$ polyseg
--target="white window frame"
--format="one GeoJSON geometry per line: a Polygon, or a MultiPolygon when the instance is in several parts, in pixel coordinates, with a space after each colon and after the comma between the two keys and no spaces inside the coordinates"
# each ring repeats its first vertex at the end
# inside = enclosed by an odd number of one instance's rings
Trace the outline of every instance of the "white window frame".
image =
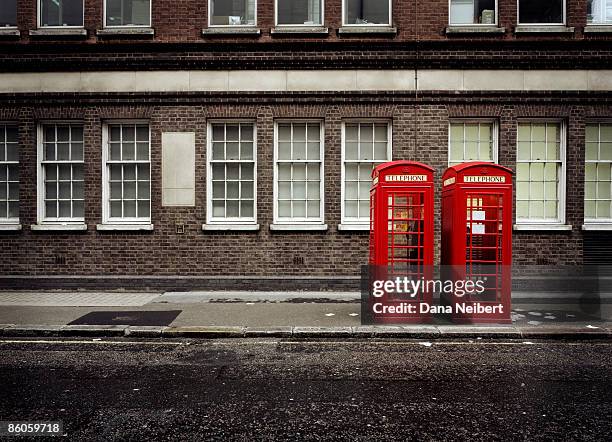
{"type": "MultiPolygon", "coordinates": [[[[324,210],[324,202],[325,198],[324,191],[324,153],[325,151],[324,146],[325,142],[324,138],[325,130],[323,120],[309,119],[282,119],[274,122],[274,150],[273,159],[274,163],[273,180],[274,184],[273,189],[273,223],[279,225],[283,224],[290,225],[323,225],[325,217],[324,210]],[[278,209],[278,169],[279,165],[278,136],[279,131],[278,128],[279,124],[305,124],[320,124],[320,174],[319,193],[320,197],[319,216],[318,218],[299,217],[295,218],[279,218],[278,209]]],[[[301,160],[297,163],[313,163],[315,161],[301,160]]],[[[292,163],[297,161],[291,160],[282,160],[282,162],[292,163]]]]}
{"type": "Polygon", "coordinates": [[[389,12],[388,23],[384,24],[374,24],[370,23],[366,24],[353,24],[345,23],[348,15],[348,9],[347,0],[342,0],[342,27],[388,27],[392,26],[392,0],[388,0],[389,12]]]}
{"type": "Polygon", "coordinates": [[[565,26],[567,21],[567,0],[563,0],[563,18],[562,22],[552,23],[520,23],[520,4],[521,0],[517,0],[517,25],[522,26],[565,26]]]}
{"type": "Polygon", "coordinates": [[[498,11],[499,5],[498,7],[499,0],[494,0],[495,4],[495,11],[494,13],[495,19],[494,23],[490,24],[476,23],[453,23],[451,19],[452,0],[448,0],[448,22],[449,26],[458,27],[472,27],[476,26],[481,27],[494,27],[498,26],[498,11]]]}
{"type": "MultiPolygon", "coordinates": [[[[453,124],[491,124],[492,136],[492,160],[472,160],[475,161],[484,161],[498,164],[499,146],[499,124],[497,119],[489,119],[485,118],[481,119],[473,118],[466,119],[460,118],[458,119],[450,119],[448,127],[448,166],[450,167],[453,162],[451,158],[451,128],[453,124]]],[[[464,155],[465,153],[465,125],[464,127],[464,155]]]]}
{"type": "MultiPolygon", "coordinates": [[[[17,29],[18,28],[17,24],[13,25],[7,26],[0,25],[0,29],[9,30],[17,29]]],[[[15,7],[18,14],[18,4],[17,6],[18,0],[14,0],[15,2],[15,7]]]]}
{"type": "Polygon", "coordinates": [[[245,27],[249,28],[253,27],[257,27],[258,21],[258,0],[255,0],[254,9],[254,24],[226,25],[216,25],[212,24],[212,2],[216,0],[208,0],[208,28],[241,28],[245,27]]]}
{"type": "MultiPolygon", "coordinates": [[[[6,158],[2,161],[0,161],[0,167],[4,167],[7,165],[16,165],[20,170],[20,159],[19,138],[17,144],[18,159],[16,161],[10,160],[6,158]]],[[[14,225],[19,224],[19,217],[8,217],[8,204],[7,207],[7,217],[0,217],[0,225],[14,225]]],[[[10,122],[0,121],[0,130],[4,131],[6,136],[6,127],[12,127],[16,128],[19,136],[19,129],[18,124],[14,122],[10,122]]],[[[21,192],[21,174],[19,174],[19,178],[18,183],[19,187],[18,202],[19,207],[21,204],[20,194],[21,192]]],[[[4,145],[0,145],[0,149],[4,149],[6,144],[6,137],[4,145]]],[[[6,182],[0,182],[0,185],[6,185],[6,182]]],[[[7,202],[8,200],[8,187],[7,190],[7,202]]],[[[7,177],[7,183],[8,181],[8,175],[7,177]]],[[[3,201],[1,204],[5,204],[3,201]]]]}
{"type": "MultiPolygon", "coordinates": [[[[258,151],[257,146],[257,124],[255,120],[251,119],[215,119],[207,121],[207,138],[206,161],[206,224],[209,226],[227,226],[229,231],[233,226],[240,230],[240,226],[257,226],[257,177],[258,173],[257,156],[258,151]],[[253,187],[253,218],[213,218],[212,172],[212,165],[216,162],[221,162],[226,163],[230,162],[241,163],[246,163],[246,160],[234,160],[212,161],[212,126],[216,124],[250,124],[253,128],[253,187]]],[[[243,230],[254,230],[247,227],[243,230]]]]}
{"type": "MultiPolygon", "coordinates": [[[[152,143],[151,136],[151,125],[149,120],[109,120],[103,122],[102,131],[102,225],[117,226],[143,225],[150,226],[152,222],[152,203],[153,197],[152,190],[153,174],[151,158],[152,143]],[[109,126],[116,125],[146,125],[148,126],[149,132],[149,156],[148,160],[149,168],[149,218],[142,217],[110,218],[110,164],[109,166],[110,157],[109,126]]],[[[147,163],[142,160],[130,160],[126,163],[141,164],[147,163]]],[[[122,161],[118,161],[112,164],[125,164],[126,162],[122,161]]]]}
{"type": "MultiPolygon", "coordinates": [[[[84,127],[84,122],[76,120],[51,120],[40,122],[37,127],[37,225],[85,225],[85,217],[80,217],[66,218],[58,217],[51,219],[47,218],[45,212],[45,178],[43,164],[44,153],[43,132],[44,126],[53,125],[53,126],[62,125],[79,125],[84,127]]],[[[85,176],[85,138],[83,141],[83,159],[81,163],[83,165],[84,207],[85,212],[85,187],[86,183],[85,176]]],[[[80,163],[78,161],[64,161],[68,164],[80,163]]],[[[61,162],[56,160],[53,163],[57,164],[61,162]]]]}
{"type": "Polygon", "coordinates": [[[43,25],[42,22],[42,7],[41,2],[44,0],[37,0],[37,25],[38,29],[84,29],[85,5],[84,0],[82,0],[82,6],[83,4],[82,10],[83,14],[82,19],[82,25],[69,25],[65,26],[59,25],[55,26],[43,25]]]}
{"type": "MultiPolygon", "coordinates": [[[[612,26],[612,19],[609,21],[601,20],[603,21],[596,21],[588,22],[588,16],[587,18],[587,26],[612,26]]],[[[601,19],[601,18],[605,19],[607,6],[605,3],[611,1],[609,0],[593,0],[596,1],[601,1],[604,3],[602,9],[600,17],[597,18],[601,19]]]]}
{"type": "MultiPolygon", "coordinates": [[[[584,225],[588,227],[588,226],[595,225],[606,226],[612,230],[612,215],[608,218],[586,218],[586,172],[585,174],[584,185],[585,183],[584,200],[585,208],[584,225]]],[[[612,125],[612,120],[590,120],[585,123],[585,128],[589,125],[598,125],[599,129],[600,135],[599,134],[598,151],[601,147],[601,125],[612,125]]],[[[591,163],[591,164],[610,163],[612,168],[612,160],[588,160],[586,157],[586,133],[585,136],[585,165],[591,163]]],[[[594,200],[595,202],[598,200],[594,200]]],[[[612,188],[611,192],[612,195],[612,188]]]]}
{"type": "MultiPolygon", "coordinates": [[[[559,157],[561,162],[561,166],[559,172],[559,180],[557,192],[558,203],[557,212],[557,219],[535,218],[516,218],[516,225],[529,228],[533,227],[535,229],[539,227],[553,226],[561,226],[565,227],[566,217],[566,191],[567,181],[566,177],[567,163],[566,151],[567,137],[567,125],[564,119],[522,119],[518,120],[517,125],[516,152],[516,162],[517,168],[519,163],[528,163],[539,162],[546,163],[551,162],[546,160],[533,161],[530,154],[530,161],[518,160],[518,126],[521,124],[542,124],[546,123],[559,125],[560,135],[559,157]]],[[[515,205],[517,200],[515,196],[515,205]]]]}
{"type": "MultiPolygon", "coordinates": [[[[392,138],[393,124],[392,120],[386,119],[347,119],[342,122],[341,135],[341,221],[340,230],[351,230],[350,227],[356,227],[360,230],[369,230],[370,227],[369,210],[367,219],[356,219],[353,217],[347,217],[345,213],[345,184],[346,166],[347,162],[345,157],[346,147],[346,124],[387,124],[387,158],[386,162],[393,161],[392,153],[393,149],[393,142],[392,138]]],[[[366,161],[358,161],[350,160],[350,162],[360,163],[366,161]]],[[[371,160],[371,163],[379,162],[371,160]]]]}
{"type": "Polygon", "coordinates": [[[148,25],[107,25],[107,0],[104,0],[103,5],[103,28],[113,29],[136,28],[150,28],[152,25],[152,4],[153,0],[149,0],[149,21],[148,25]]]}
{"type": "Polygon", "coordinates": [[[278,20],[278,4],[279,0],[274,0],[275,13],[274,14],[275,23],[275,27],[289,27],[293,28],[298,27],[305,27],[309,28],[316,27],[320,27],[324,26],[325,20],[325,0],[320,0],[320,6],[321,18],[320,23],[316,23],[311,25],[301,24],[280,24],[278,20]]]}

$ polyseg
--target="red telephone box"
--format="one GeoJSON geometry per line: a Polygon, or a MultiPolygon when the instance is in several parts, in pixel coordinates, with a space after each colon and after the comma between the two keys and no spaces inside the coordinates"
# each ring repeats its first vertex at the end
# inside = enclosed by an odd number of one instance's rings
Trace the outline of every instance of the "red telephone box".
{"type": "MultiPolygon", "coordinates": [[[[431,279],[434,255],[433,178],[433,168],[420,163],[408,161],[395,161],[378,165],[372,172],[373,182],[370,197],[370,267],[374,273],[374,280],[396,280],[396,278],[418,280],[422,278],[431,279]]],[[[402,312],[379,314],[374,310],[374,317],[377,322],[391,323],[410,322],[427,322],[431,320],[431,313],[421,313],[421,304],[431,305],[432,293],[425,290],[413,291],[414,296],[387,289],[380,298],[370,297],[372,303],[381,303],[387,306],[402,308],[402,312]]]]}
{"type": "Polygon", "coordinates": [[[464,323],[511,323],[512,205],[512,170],[498,165],[484,162],[469,162],[450,167],[443,173],[442,219],[442,251],[441,255],[442,273],[446,278],[455,281],[473,281],[477,292],[467,294],[465,289],[451,293],[443,293],[443,302],[451,306],[451,317],[453,321],[464,323]]]}

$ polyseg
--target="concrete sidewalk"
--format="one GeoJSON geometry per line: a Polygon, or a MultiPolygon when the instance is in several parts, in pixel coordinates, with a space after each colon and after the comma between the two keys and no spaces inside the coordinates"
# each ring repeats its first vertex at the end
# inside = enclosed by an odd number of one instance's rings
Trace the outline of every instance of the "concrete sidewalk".
{"type": "Polygon", "coordinates": [[[566,297],[542,296],[540,302],[534,303],[533,296],[515,298],[512,312],[513,324],[504,326],[454,325],[445,317],[435,317],[433,323],[425,325],[375,326],[361,325],[359,294],[351,292],[191,292],[180,293],[76,292],[0,292],[0,335],[5,337],[70,336],[109,337],[125,336],[136,337],[177,337],[220,338],[232,337],[343,338],[373,338],[396,337],[422,339],[451,338],[584,339],[609,339],[612,335],[612,304],[606,302],[586,304],[566,297]]]}

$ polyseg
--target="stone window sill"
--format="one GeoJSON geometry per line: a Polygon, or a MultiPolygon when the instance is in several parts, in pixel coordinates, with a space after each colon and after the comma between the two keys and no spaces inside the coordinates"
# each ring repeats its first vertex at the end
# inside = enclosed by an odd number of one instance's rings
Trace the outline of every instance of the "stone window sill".
{"type": "Polygon", "coordinates": [[[326,27],[316,26],[278,26],[271,29],[271,35],[283,35],[287,34],[289,35],[293,34],[316,35],[328,35],[330,30],[326,27]]]}
{"type": "Polygon", "coordinates": [[[202,231],[259,231],[260,229],[259,224],[202,224],[202,231]]]}
{"type": "Polygon", "coordinates": [[[327,231],[329,227],[325,224],[309,224],[305,223],[285,224],[279,224],[275,223],[270,225],[270,231],[283,231],[287,232],[294,231],[327,231]]]}
{"type": "Polygon", "coordinates": [[[456,26],[451,25],[451,26],[446,27],[445,33],[448,34],[503,34],[506,32],[505,28],[492,25],[470,26],[456,26]]]}
{"type": "Polygon", "coordinates": [[[21,231],[22,229],[22,225],[20,224],[10,224],[8,223],[4,224],[0,223],[0,232],[5,231],[21,231]]]}
{"type": "Polygon", "coordinates": [[[39,224],[31,225],[30,228],[33,231],[86,231],[88,227],[85,223],[81,224],[39,224]]]}
{"type": "Polygon", "coordinates": [[[0,38],[18,38],[21,36],[21,32],[17,29],[16,28],[12,28],[6,27],[8,28],[0,28],[0,38]]]}
{"type": "Polygon", "coordinates": [[[154,36],[155,33],[153,28],[143,27],[119,27],[115,28],[108,28],[100,29],[95,32],[98,37],[108,37],[106,38],[115,37],[149,37],[154,36]]]}
{"type": "Polygon", "coordinates": [[[587,25],[584,29],[584,33],[612,33],[612,25],[598,25],[594,24],[592,25],[587,25]]]}
{"type": "Polygon", "coordinates": [[[205,36],[228,35],[261,35],[261,30],[256,27],[243,26],[245,27],[235,26],[237,27],[228,27],[210,28],[206,28],[202,30],[202,35],[205,36]]]}
{"type": "Polygon", "coordinates": [[[517,25],[514,30],[515,34],[541,33],[574,33],[575,28],[562,25],[517,25]]]}
{"type": "Polygon", "coordinates": [[[585,223],[582,227],[583,232],[584,231],[612,231],[612,223],[585,223]]]}
{"type": "Polygon", "coordinates": [[[530,224],[524,223],[526,224],[516,224],[513,226],[513,230],[518,231],[572,231],[572,225],[558,224],[534,223],[528,223],[530,224]]]}
{"type": "Polygon", "coordinates": [[[154,231],[154,224],[98,224],[95,230],[102,231],[154,231]]]}
{"type": "Polygon", "coordinates": [[[369,232],[371,227],[367,224],[339,224],[338,227],[338,231],[355,232],[369,232]]]}
{"type": "Polygon", "coordinates": [[[393,35],[397,34],[397,28],[388,26],[345,26],[338,29],[338,34],[343,34],[347,35],[356,34],[386,34],[393,35]]]}
{"type": "Polygon", "coordinates": [[[39,28],[41,29],[32,30],[28,31],[30,36],[39,37],[72,37],[87,38],[87,30],[80,28],[39,28]]]}

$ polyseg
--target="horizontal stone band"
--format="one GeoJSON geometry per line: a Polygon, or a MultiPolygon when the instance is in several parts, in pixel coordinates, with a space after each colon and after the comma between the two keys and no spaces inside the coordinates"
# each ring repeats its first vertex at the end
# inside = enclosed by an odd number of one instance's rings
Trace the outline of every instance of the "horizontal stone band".
{"type": "Polygon", "coordinates": [[[39,93],[178,92],[255,92],[340,91],[344,92],[363,91],[582,91],[612,91],[612,70],[407,70],[294,70],[170,71],[122,71],[27,73],[0,73],[0,94],[19,93],[39,93]]]}

